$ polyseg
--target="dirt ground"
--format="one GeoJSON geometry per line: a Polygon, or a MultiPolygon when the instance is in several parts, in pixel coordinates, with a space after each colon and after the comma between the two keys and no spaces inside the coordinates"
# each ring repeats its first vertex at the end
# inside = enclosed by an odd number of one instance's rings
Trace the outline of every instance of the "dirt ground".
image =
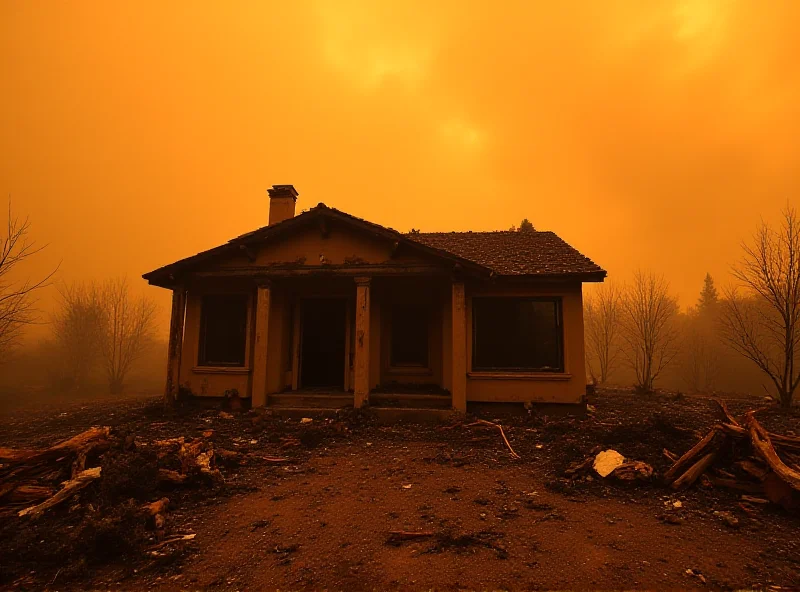
{"type": "MultiPolygon", "coordinates": [[[[77,525],[65,515],[61,521],[28,526],[15,517],[0,523],[0,585],[9,589],[240,590],[345,589],[349,590],[404,589],[716,589],[790,587],[800,582],[800,517],[774,507],[742,504],[735,492],[697,487],[676,494],[654,483],[627,485],[600,480],[573,482],[563,478],[564,469],[599,445],[651,464],[659,473],[669,466],[662,449],[682,454],[719,418],[712,400],[669,395],[646,396],[604,389],[594,398],[588,418],[550,418],[537,415],[485,418],[499,420],[521,460],[512,459],[497,430],[429,425],[378,426],[368,414],[304,423],[270,417],[256,426],[249,413],[236,413],[228,419],[215,409],[191,409],[165,417],[156,399],[131,399],[7,411],[0,419],[0,446],[33,447],[49,445],[93,425],[111,425],[144,440],[198,434],[213,428],[215,445],[250,454],[245,465],[224,469],[225,485],[212,489],[178,490],[165,493],[172,501],[168,524],[171,531],[196,533],[194,540],[165,548],[157,554],[125,553],[108,560],[83,562],[80,569],[54,545],[77,525]],[[394,531],[427,533],[424,539],[394,541],[389,535],[394,531]],[[263,456],[287,456],[291,462],[279,465],[258,461],[263,456]],[[729,512],[739,520],[733,527],[714,512],[729,512]]],[[[759,412],[759,420],[771,431],[800,434],[800,413],[770,409],[759,412]]],[[[733,414],[761,405],[762,401],[733,400],[729,404],[733,414]]]]}

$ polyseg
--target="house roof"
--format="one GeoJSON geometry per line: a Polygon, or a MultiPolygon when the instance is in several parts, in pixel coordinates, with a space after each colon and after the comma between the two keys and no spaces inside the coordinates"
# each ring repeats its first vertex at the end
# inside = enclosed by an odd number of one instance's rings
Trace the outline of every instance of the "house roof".
{"type": "Polygon", "coordinates": [[[239,236],[220,246],[207,250],[144,274],[143,278],[156,285],[169,286],[174,274],[195,269],[203,262],[218,256],[239,251],[251,245],[283,236],[295,229],[318,220],[333,219],[371,234],[403,245],[411,250],[432,256],[484,275],[550,277],[583,281],[601,281],[607,273],[551,232],[523,231],[487,232],[413,233],[404,234],[397,231],[356,217],[321,203],[315,207],[292,218],[239,236]]]}
{"type": "Polygon", "coordinates": [[[596,274],[604,276],[606,272],[591,260],[572,247],[554,233],[549,231],[495,231],[493,232],[465,232],[409,233],[407,237],[422,244],[451,253],[489,268],[498,275],[519,276],[529,275],[542,276],[581,274],[596,274]]]}

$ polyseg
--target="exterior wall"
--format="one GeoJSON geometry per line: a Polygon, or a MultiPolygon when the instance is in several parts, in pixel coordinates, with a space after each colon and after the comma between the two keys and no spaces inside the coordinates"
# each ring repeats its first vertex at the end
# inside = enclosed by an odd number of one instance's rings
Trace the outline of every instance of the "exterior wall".
{"type": "Polygon", "coordinates": [[[481,402],[579,403],[585,393],[586,384],[584,342],[582,291],[580,282],[575,284],[508,287],[500,289],[490,286],[468,286],[467,307],[468,376],[467,381],[467,400],[481,402]],[[477,295],[490,296],[533,296],[562,297],[564,364],[564,373],[533,373],[522,376],[512,373],[472,372],[472,297],[477,295]]]}
{"type": "Polygon", "coordinates": [[[185,326],[179,380],[181,387],[188,388],[195,396],[223,396],[226,390],[236,389],[241,397],[249,397],[251,392],[251,376],[250,367],[253,357],[254,308],[255,304],[255,287],[251,282],[230,280],[223,282],[202,282],[192,283],[188,287],[185,326]],[[198,363],[200,337],[202,296],[208,293],[242,293],[248,295],[248,341],[245,351],[245,366],[233,368],[229,367],[200,367],[198,363]]]}

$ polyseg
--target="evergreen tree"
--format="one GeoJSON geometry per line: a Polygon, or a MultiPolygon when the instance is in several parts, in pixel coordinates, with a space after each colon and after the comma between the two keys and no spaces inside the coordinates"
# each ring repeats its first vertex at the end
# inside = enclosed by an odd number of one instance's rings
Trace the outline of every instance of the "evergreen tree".
{"type": "Polygon", "coordinates": [[[533,224],[526,218],[521,221],[521,222],[519,226],[519,231],[533,231],[535,230],[533,224]]]}
{"type": "Polygon", "coordinates": [[[715,309],[715,308],[718,303],[718,293],[711,275],[707,273],[704,279],[704,283],[698,300],[697,309],[700,314],[707,313],[715,309]]]}

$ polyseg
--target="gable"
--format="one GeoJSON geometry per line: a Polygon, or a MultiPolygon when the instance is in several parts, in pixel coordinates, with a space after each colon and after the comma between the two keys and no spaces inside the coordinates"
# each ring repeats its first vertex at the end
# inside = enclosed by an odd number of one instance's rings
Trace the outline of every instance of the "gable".
{"type": "Polygon", "coordinates": [[[209,269],[247,266],[268,267],[317,267],[321,265],[344,266],[351,265],[410,264],[430,264],[433,258],[414,255],[395,247],[393,242],[383,237],[377,237],[356,228],[333,221],[325,226],[324,231],[315,225],[309,225],[293,229],[292,233],[248,244],[249,257],[242,251],[219,256],[209,269]]]}

